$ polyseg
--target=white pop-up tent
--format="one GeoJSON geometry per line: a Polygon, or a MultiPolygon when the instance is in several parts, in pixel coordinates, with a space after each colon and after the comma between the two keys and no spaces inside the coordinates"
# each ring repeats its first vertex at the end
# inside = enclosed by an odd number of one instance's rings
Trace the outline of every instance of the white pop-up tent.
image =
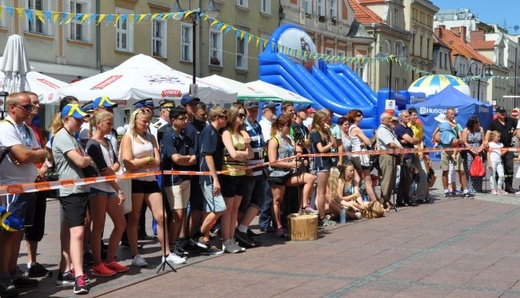
{"type": "Polygon", "coordinates": [[[246,83],[247,87],[256,92],[262,92],[270,94],[276,98],[280,101],[287,101],[295,103],[306,104],[312,104],[312,101],[300,95],[275,85],[259,80],[255,81],[246,83]]]}
{"type": "MultiPolygon", "coordinates": [[[[40,104],[50,104],[57,103],[59,99],[59,95],[58,90],[68,85],[68,83],[61,81],[41,73],[33,71],[29,71],[31,72],[26,73],[26,81],[25,83],[26,89],[31,91],[37,94],[39,98],[40,104]]],[[[0,72],[0,85],[4,84],[6,77],[4,73],[0,72]]]]}
{"type": "MultiPolygon", "coordinates": [[[[189,93],[190,84],[192,83],[192,76],[173,69],[159,61],[149,56],[138,54],[113,69],[71,84],[59,90],[61,96],[71,95],[76,97],[82,102],[92,100],[100,96],[107,96],[112,99],[117,100],[123,100],[124,105],[129,105],[138,100],[147,98],[180,100],[182,96],[189,93]]],[[[198,90],[196,96],[206,103],[219,104],[236,102],[236,91],[222,89],[217,86],[206,84],[202,81],[197,80],[198,90]]]]}

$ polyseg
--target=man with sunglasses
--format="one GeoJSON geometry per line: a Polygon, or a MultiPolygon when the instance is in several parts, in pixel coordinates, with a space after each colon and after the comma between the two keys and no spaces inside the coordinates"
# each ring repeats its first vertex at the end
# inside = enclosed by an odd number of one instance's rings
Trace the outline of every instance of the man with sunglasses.
{"type": "MultiPolygon", "coordinates": [[[[185,130],[187,119],[187,111],[181,107],[176,107],[168,111],[171,123],[167,128],[161,143],[161,152],[163,168],[166,171],[170,170],[179,171],[188,171],[192,166],[196,165],[197,160],[193,140],[186,135],[185,130]]],[[[169,225],[170,238],[169,236],[170,245],[173,245],[172,253],[181,258],[187,255],[187,252],[179,245],[178,241],[181,234],[184,230],[186,211],[190,197],[191,181],[190,176],[184,175],[164,175],[162,181],[164,185],[164,190],[171,213],[169,225]]]]}
{"type": "Polygon", "coordinates": [[[185,94],[181,99],[181,104],[186,110],[188,114],[188,122],[192,122],[196,112],[196,108],[198,103],[200,102],[200,98],[192,96],[188,94],[185,94]]]}
{"type": "MultiPolygon", "coordinates": [[[[14,185],[34,182],[37,177],[37,169],[34,164],[44,162],[46,157],[46,151],[40,147],[35,137],[34,131],[24,123],[28,118],[34,107],[31,102],[29,95],[21,93],[12,93],[7,97],[8,115],[4,121],[0,122],[0,152],[8,151],[0,165],[0,179],[4,185],[14,185]]],[[[18,296],[18,288],[38,286],[38,280],[26,278],[17,266],[17,261],[24,230],[12,232],[0,231],[0,296],[18,296]]],[[[33,225],[36,199],[34,193],[23,193],[19,194],[10,194],[5,197],[4,205],[8,211],[23,218],[25,227],[33,225]]]]}

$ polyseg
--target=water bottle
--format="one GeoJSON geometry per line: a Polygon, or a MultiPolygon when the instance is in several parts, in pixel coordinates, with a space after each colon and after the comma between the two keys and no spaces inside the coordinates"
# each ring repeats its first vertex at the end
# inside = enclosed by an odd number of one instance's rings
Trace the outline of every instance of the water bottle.
{"type": "Polygon", "coordinates": [[[340,223],[342,224],[346,223],[346,209],[345,207],[341,207],[340,214],[340,223]]]}

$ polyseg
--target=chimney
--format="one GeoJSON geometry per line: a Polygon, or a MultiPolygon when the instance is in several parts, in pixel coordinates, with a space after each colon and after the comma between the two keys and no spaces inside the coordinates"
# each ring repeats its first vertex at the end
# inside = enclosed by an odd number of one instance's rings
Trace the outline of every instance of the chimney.
{"type": "Polygon", "coordinates": [[[441,28],[445,26],[440,26],[436,28],[435,27],[435,31],[434,34],[440,39],[442,39],[442,32],[444,28],[441,28]]]}
{"type": "Polygon", "coordinates": [[[467,41],[466,37],[467,31],[467,27],[465,26],[460,26],[460,36],[462,40],[462,41],[466,43],[467,41]]]}

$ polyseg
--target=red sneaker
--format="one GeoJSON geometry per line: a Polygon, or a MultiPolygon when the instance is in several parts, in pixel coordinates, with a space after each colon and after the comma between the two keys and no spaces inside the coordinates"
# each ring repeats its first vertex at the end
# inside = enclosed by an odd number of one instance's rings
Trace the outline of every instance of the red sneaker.
{"type": "Polygon", "coordinates": [[[130,269],[126,266],[122,265],[118,263],[115,260],[109,263],[105,264],[106,267],[113,271],[117,273],[122,273],[127,271],[130,269]]]}
{"type": "Polygon", "coordinates": [[[96,276],[108,277],[113,276],[117,273],[111,269],[110,269],[103,263],[98,264],[100,265],[94,266],[92,268],[92,274],[96,276]]]}

